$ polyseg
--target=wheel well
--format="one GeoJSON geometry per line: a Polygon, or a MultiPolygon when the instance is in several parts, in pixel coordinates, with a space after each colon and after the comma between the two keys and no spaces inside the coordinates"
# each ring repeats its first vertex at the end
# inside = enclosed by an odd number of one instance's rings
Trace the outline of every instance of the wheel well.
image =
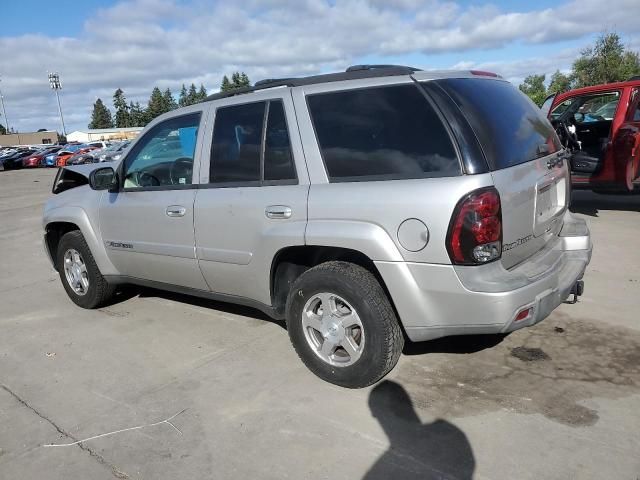
{"type": "Polygon", "coordinates": [[[345,248],[321,246],[293,246],[280,250],[276,255],[272,264],[270,281],[272,305],[277,315],[284,316],[285,307],[288,294],[293,283],[302,273],[315,266],[328,261],[343,261],[356,264],[371,272],[377,279],[391,300],[385,284],[373,261],[369,257],[358,251],[345,248]]]}
{"type": "Polygon", "coordinates": [[[70,231],[79,230],[78,226],[69,222],[52,222],[46,226],[45,241],[54,267],[57,271],[55,260],[59,242],[64,235],[70,231]]]}

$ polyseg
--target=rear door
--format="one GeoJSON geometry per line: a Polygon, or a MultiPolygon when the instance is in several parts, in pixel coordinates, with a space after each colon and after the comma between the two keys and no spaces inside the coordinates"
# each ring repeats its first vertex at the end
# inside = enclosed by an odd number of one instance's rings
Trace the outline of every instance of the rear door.
{"type": "Polygon", "coordinates": [[[463,112],[477,136],[491,170],[494,184],[501,197],[503,224],[503,246],[502,263],[507,268],[517,265],[554,241],[562,226],[562,217],[567,208],[569,199],[569,173],[566,160],[561,157],[561,145],[553,128],[545,116],[537,106],[510,83],[501,80],[476,78],[459,78],[434,81],[444,89],[463,112]]]}
{"type": "Polygon", "coordinates": [[[195,206],[195,230],[197,253],[200,267],[210,289],[217,293],[246,297],[267,305],[271,305],[270,286],[271,263],[281,248],[303,244],[307,217],[308,177],[296,124],[291,96],[288,89],[280,92],[271,91],[251,94],[251,102],[247,103],[248,96],[231,98],[219,103],[216,109],[213,129],[206,153],[209,159],[204,161],[195,206]]]}

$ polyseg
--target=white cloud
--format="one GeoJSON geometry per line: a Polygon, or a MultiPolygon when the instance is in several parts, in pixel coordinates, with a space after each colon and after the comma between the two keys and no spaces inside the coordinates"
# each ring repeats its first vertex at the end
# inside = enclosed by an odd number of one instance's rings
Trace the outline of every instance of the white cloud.
{"type": "Polygon", "coordinates": [[[513,45],[545,44],[570,39],[586,39],[605,28],[611,28],[624,33],[629,44],[636,47],[640,44],[639,4],[637,0],[610,0],[604,9],[600,0],[575,0],[550,8],[522,12],[501,10],[491,4],[472,6],[445,0],[243,0],[215,3],[210,0],[126,0],[94,13],[73,38],[31,34],[15,37],[0,37],[0,52],[11,52],[0,57],[0,72],[4,73],[2,86],[12,126],[24,130],[57,125],[55,101],[46,79],[47,70],[58,70],[62,76],[64,108],[69,126],[82,128],[88,123],[92,103],[98,95],[109,104],[114,90],[121,86],[129,99],[145,101],[153,85],[176,91],[182,83],[203,82],[210,90],[217,87],[223,74],[239,69],[247,72],[252,79],[308,74],[339,69],[367,58],[401,57],[405,55],[455,53],[460,59],[460,67],[472,66],[496,70],[513,80],[535,72],[549,72],[568,67],[577,54],[575,50],[513,61],[476,62],[473,56],[481,50],[507,48],[513,45]]]}

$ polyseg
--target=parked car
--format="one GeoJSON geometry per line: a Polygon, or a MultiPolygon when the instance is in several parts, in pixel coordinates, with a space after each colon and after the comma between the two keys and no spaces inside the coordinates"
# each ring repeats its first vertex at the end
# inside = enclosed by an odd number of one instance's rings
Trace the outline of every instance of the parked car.
{"type": "Polygon", "coordinates": [[[584,188],[604,193],[627,192],[637,189],[640,184],[640,79],[630,81],[587,87],[548,97],[543,106],[543,112],[548,115],[558,132],[563,144],[571,153],[572,185],[577,188],[584,188]]]}
{"type": "Polygon", "coordinates": [[[96,155],[104,149],[98,148],[93,149],[89,150],[82,149],[80,150],[70,158],[66,161],[68,165],[78,165],[97,162],[96,155]]]}
{"type": "Polygon", "coordinates": [[[23,167],[23,159],[28,156],[32,155],[34,151],[32,148],[26,147],[19,147],[14,153],[4,156],[0,158],[0,170],[6,170],[19,169],[23,167]]]}
{"type": "Polygon", "coordinates": [[[393,368],[403,348],[404,335],[416,342],[449,335],[504,333],[539,323],[564,301],[582,294],[584,272],[592,252],[587,223],[568,212],[570,183],[568,166],[555,131],[540,110],[514,86],[494,74],[483,72],[424,72],[408,67],[358,66],[341,73],[261,82],[246,90],[212,95],[204,102],[164,114],[149,124],[118,163],[83,165],[61,169],[55,179],[52,198],[45,205],[43,221],[47,252],[70,299],[83,308],[96,308],[108,301],[118,284],[133,283],[253,306],[278,319],[286,319],[289,336],[302,361],[319,377],[345,387],[363,387],[377,381],[393,368]]]}
{"type": "Polygon", "coordinates": [[[44,166],[44,160],[46,155],[58,152],[61,147],[51,147],[35,151],[29,156],[23,159],[23,167],[28,168],[39,167],[44,166]]]}
{"type": "Polygon", "coordinates": [[[59,152],[56,158],[56,166],[62,167],[67,165],[67,161],[71,159],[74,155],[83,154],[89,152],[98,148],[99,147],[84,145],[86,144],[79,144],[81,145],[68,146],[59,152]]]}
{"type": "Polygon", "coordinates": [[[108,147],[98,152],[96,152],[95,157],[98,162],[106,162],[115,161],[120,159],[123,153],[129,145],[131,141],[122,141],[124,142],[115,143],[108,147]]]}

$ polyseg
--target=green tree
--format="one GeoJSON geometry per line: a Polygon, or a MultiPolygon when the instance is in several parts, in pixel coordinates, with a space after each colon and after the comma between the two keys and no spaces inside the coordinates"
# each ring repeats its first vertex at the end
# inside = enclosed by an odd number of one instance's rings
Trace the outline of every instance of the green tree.
{"type": "Polygon", "coordinates": [[[547,96],[555,93],[563,93],[571,89],[571,80],[570,76],[562,73],[558,70],[551,76],[550,84],[547,90],[547,96]]]}
{"type": "Polygon", "coordinates": [[[91,118],[91,122],[89,123],[88,128],[92,129],[96,129],[113,128],[113,123],[111,113],[107,108],[99,97],[94,104],[91,118]]]}
{"type": "Polygon", "coordinates": [[[198,96],[197,89],[194,83],[192,83],[189,88],[188,90],[187,99],[187,105],[191,105],[195,104],[198,100],[198,96]]]}
{"type": "Polygon", "coordinates": [[[6,128],[4,125],[0,124],[0,135],[5,135],[7,133],[6,128]]]}
{"type": "Polygon", "coordinates": [[[200,88],[198,91],[198,100],[200,101],[204,101],[207,97],[207,93],[206,89],[202,83],[200,86],[200,88]]]}
{"type": "Polygon", "coordinates": [[[131,124],[132,127],[142,127],[146,125],[146,115],[144,109],[140,106],[139,102],[134,103],[130,102],[128,107],[130,116],[131,124]]]}
{"type": "Polygon", "coordinates": [[[618,34],[614,32],[600,34],[594,45],[586,48],[581,52],[581,56],[574,62],[572,77],[574,88],[626,80],[632,76],[640,74],[640,59],[637,52],[626,51],[618,34]]]}
{"type": "Polygon", "coordinates": [[[223,93],[224,92],[240,88],[250,87],[251,85],[250,81],[247,75],[243,72],[239,72],[235,71],[231,77],[231,82],[226,75],[223,77],[220,89],[223,93]]]}
{"type": "Polygon", "coordinates": [[[226,75],[224,75],[221,83],[221,87],[220,88],[221,92],[225,92],[233,89],[233,86],[226,75]]]}
{"type": "Polygon", "coordinates": [[[115,92],[113,98],[113,103],[115,111],[115,126],[119,128],[124,128],[132,126],[129,108],[126,101],[123,90],[119,88],[115,92]]]}
{"type": "Polygon", "coordinates": [[[164,104],[166,111],[170,111],[176,109],[178,106],[171,92],[170,88],[167,88],[164,92],[163,94],[164,104]]]}
{"type": "Polygon", "coordinates": [[[179,96],[178,104],[181,108],[188,105],[187,101],[188,93],[186,88],[184,84],[182,84],[182,85],[179,96]]]}
{"type": "Polygon", "coordinates": [[[168,111],[165,98],[163,94],[158,87],[154,87],[150,96],[146,110],[145,118],[146,124],[158,116],[168,111]]]}
{"type": "Polygon", "coordinates": [[[546,90],[544,83],[545,79],[545,75],[530,75],[525,78],[523,83],[518,88],[530,98],[530,99],[540,107],[547,95],[546,90]]]}

